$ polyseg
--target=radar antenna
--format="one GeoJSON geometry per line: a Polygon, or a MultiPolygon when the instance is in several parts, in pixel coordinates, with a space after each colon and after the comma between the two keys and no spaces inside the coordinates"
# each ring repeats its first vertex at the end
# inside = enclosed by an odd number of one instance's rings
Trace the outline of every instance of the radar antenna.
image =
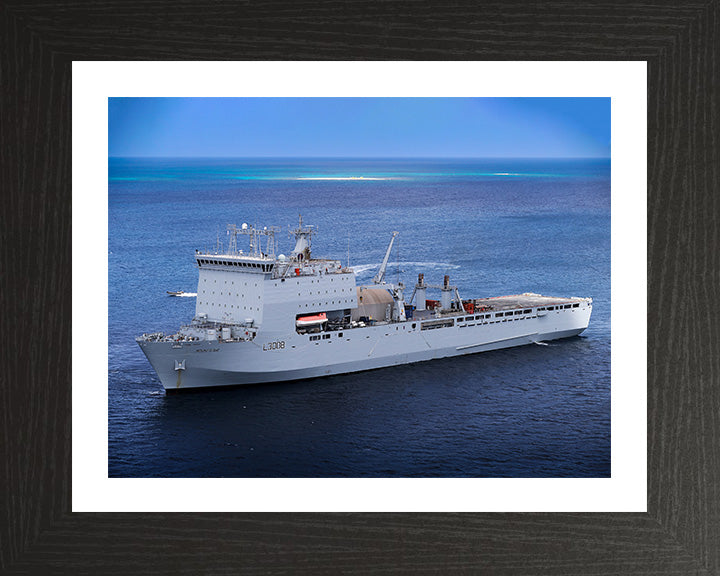
{"type": "Polygon", "coordinates": [[[393,244],[395,240],[399,233],[396,231],[393,233],[388,247],[384,258],[379,270],[373,279],[374,284],[381,284],[383,283],[386,270],[393,244]]]}
{"type": "Polygon", "coordinates": [[[280,228],[273,226],[261,228],[243,223],[240,228],[232,224],[227,224],[227,233],[230,238],[229,243],[229,254],[238,254],[237,235],[244,235],[249,236],[250,249],[249,254],[256,257],[265,257],[274,258],[276,250],[276,244],[275,233],[279,232],[280,228]],[[263,236],[267,237],[266,251],[262,252],[261,241],[263,236]]]}

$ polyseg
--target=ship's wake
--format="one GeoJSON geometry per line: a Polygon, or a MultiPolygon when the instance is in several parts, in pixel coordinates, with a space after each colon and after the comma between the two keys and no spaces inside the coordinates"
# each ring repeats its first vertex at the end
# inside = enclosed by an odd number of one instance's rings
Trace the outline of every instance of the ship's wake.
{"type": "MultiPolygon", "coordinates": [[[[459,265],[440,262],[400,262],[399,266],[404,270],[408,268],[439,269],[445,270],[452,269],[460,269],[459,265]]],[[[379,264],[375,263],[371,264],[354,265],[350,267],[354,269],[356,274],[363,274],[369,271],[374,271],[379,268],[379,264]]],[[[393,267],[398,266],[396,262],[391,266],[393,267]]]]}

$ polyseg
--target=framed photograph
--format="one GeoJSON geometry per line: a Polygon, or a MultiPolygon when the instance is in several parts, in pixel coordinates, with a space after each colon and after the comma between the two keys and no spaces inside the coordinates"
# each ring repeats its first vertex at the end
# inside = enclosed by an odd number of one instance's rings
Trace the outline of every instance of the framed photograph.
{"type": "MultiPolygon", "coordinates": [[[[644,215],[645,140],[645,82],[645,63],[421,63],[222,63],[177,65],[75,62],[75,154],[97,168],[74,182],[77,233],[108,236],[108,288],[79,283],[80,300],[108,307],[108,368],[96,374],[89,363],[76,372],[74,438],[75,511],[533,511],[632,511],[645,509],[644,428],[642,419],[623,417],[644,410],[644,344],[624,307],[644,281],[645,234],[623,223],[623,214],[644,215]],[[611,447],[611,242],[625,247],[614,259],[613,300],[619,302],[613,329],[614,451],[611,447]],[[144,505],[142,479],[177,478],[144,505]],[[109,380],[108,397],[96,406],[86,403],[102,378],[109,380]],[[93,216],[104,208],[95,190],[105,184],[107,162],[107,225],[93,216]],[[303,500],[282,499],[278,494],[292,494],[297,478],[305,478],[303,500]],[[200,73],[206,97],[185,97],[200,73]],[[227,392],[229,385],[273,382],[277,385],[227,392]],[[108,436],[108,445],[99,454],[85,440],[108,436]],[[275,223],[292,221],[289,246],[275,223]],[[178,509],[176,491],[198,495],[178,509]],[[361,98],[351,96],[358,76],[366,78],[361,98]],[[258,488],[253,479],[277,479],[272,489],[258,488]],[[166,395],[190,390],[208,393],[180,399],[166,395]],[[108,160],[94,143],[108,140],[108,160]],[[108,405],[107,427],[97,418],[108,405]],[[431,478],[437,488],[429,493],[422,486],[431,478]],[[532,90],[516,80],[533,78],[532,90]],[[210,248],[206,230],[217,229],[210,248]],[[611,127],[614,137],[611,187],[611,127]]],[[[93,328],[78,314],[73,331],[80,335],[93,328]]],[[[97,340],[92,359],[107,353],[97,340]]],[[[105,256],[85,250],[76,260],[105,256]]]]}
{"type": "MultiPolygon", "coordinates": [[[[31,334],[7,360],[9,378],[4,389],[5,518],[0,561],[8,573],[45,572],[171,571],[179,563],[199,571],[329,572],[380,569],[406,572],[474,569],[499,573],[626,573],[641,569],[659,574],[716,572],[720,561],[714,542],[718,504],[712,495],[717,440],[713,383],[712,322],[698,312],[710,306],[706,280],[717,272],[699,244],[712,245],[712,192],[718,181],[707,154],[716,154],[712,128],[717,121],[716,103],[703,87],[717,73],[703,54],[718,25],[716,4],[663,11],[656,7],[623,8],[633,23],[654,16],[674,22],[641,48],[627,48],[645,34],[638,22],[620,47],[584,28],[582,50],[557,31],[553,48],[531,47],[532,31],[518,24],[517,36],[491,47],[474,35],[464,39],[459,13],[456,43],[439,42],[436,62],[423,61],[420,45],[400,49],[402,62],[155,62],[172,33],[160,33],[142,50],[147,62],[134,62],[131,43],[90,42],[87,34],[55,36],[53,30],[86,29],[105,38],[119,26],[137,40],[142,30],[132,16],[124,26],[108,8],[95,15],[70,9],[47,24],[49,11],[17,6],[4,12],[5,76],[18,78],[12,90],[3,91],[4,187],[12,192],[6,227],[12,247],[33,257],[2,260],[8,278],[24,278],[6,292],[18,295],[15,313],[31,319],[31,334]],[[122,217],[132,223],[132,208],[112,206],[106,188],[92,189],[97,182],[131,182],[142,169],[165,178],[180,167],[112,164],[105,144],[119,108],[144,104],[137,97],[200,99],[211,97],[326,99],[436,98],[609,98],[612,110],[612,355],[611,466],[599,473],[499,474],[420,474],[344,474],[328,477],[290,466],[290,474],[227,474],[168,463],[168,473],[150,470],[116,447],[123,441],[112,426],[132,413],[115,405],[129,398],[110,394],[105,379],[126,368],[112,336],[127,316],[104,313],[123,297],[113,279],[137,279],[131,295],[136,299],[145,285],[183,294],[193,289],[179,270],[176,285],[158,283],[158,262],[115,261],[114,247],[133,253],[133,226],[118,226],[122,217]],[[481,55],[496,62],[457,62],[457,52],[481,55]],[[515,61],[525,49],[534,62],[515,61]],[[556,57],[587,62],[541,62],[556,57]]],[[[300,170],[274,164],[265,172],[316,182],[320,201],[304,215],[320,215],[327,183],[370,186],[410,172],[409,167],[300,170]]],[[[157,224],[156,254],[187,243],[183,233],[197,234],[192,213],[166,214],[162,203],[147,209],[146,231],[157,224]]],[[[202,45],[203,32],[189,24],[176,56],[190,61],[212,50],[227,58],[221,38],[202,45]]],[[[390,235],[375,246],[363,237],[355,265],[376,273],[390,235]]],[[[244,61],[273,58],[258,34],[243,37],[244,61]]],[[[332,46],[311,35],[303,40],[309,59],[334,59],[332,46]]],[[[557,8],[532,18],[580,26],[592,7],[585,16],[557,8]]],[[[352,59],[373,60],[399,56],[371,46],[372,26],[358,36],[368,45],[352,59]]],[[[547,165],[532,173],[530,165],[487,169],[500,182],[516,174],[549,174],[547,165]]],[[[140,440],[148,454],[159,454],[172,435],[165,429],[140,440]]],[[[347,255],[347,242],[331,224],[330,256],[341,263],[347,255]]],[[[165,295],[157,312],[196,301],[200,305],[199,289],[192,299],[165,295]]],[[[412,247],[400,245],[397,269],[432,260],[409,258],[412,247]]],[[[171,415],[181,439],[189,422],[176,402],[171,415]]],[[[221,26],[239,15],[218,10],[203,17],[221,26]]],[[[456,307],[471,304],[458,268],[456,307]]],[[[167,409],[147,393],[138,410],[167,409]]],[[[218,457],[238,456],[238,446],[222,446],[218,457]]],[[[342,204],[371,196],[352,190],[342,204]]],[[[483,166],[460,166],[475,179],[483,166]]],[[[246,178],[257,166],[239,169],[246,178]]],[[[201,13],[183,6],[186,17],[201,13]]],[[[452,263],[441,257],[443,274],[452,263]]],[[[273,19],[281,29],[290,19],[273,19]]]]}

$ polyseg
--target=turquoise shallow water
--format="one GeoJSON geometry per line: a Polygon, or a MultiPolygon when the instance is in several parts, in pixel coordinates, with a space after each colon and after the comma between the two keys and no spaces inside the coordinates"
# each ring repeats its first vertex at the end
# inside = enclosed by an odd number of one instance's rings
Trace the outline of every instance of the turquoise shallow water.
{"type": "MultiPolygon", "coordinates": [[[[362,160],[110,159],[108,260],[109,266],[109,476],[160,476],[428,476],[607,477],[610,473],[610,163],[603,160],[362,160]],[[400,232],[387,277],[413,284],[419,271],[436,284],[448,273],[464,298],[529,292],[595,298],[592,322],[582,338],[325,379],[167,397],[133,338],[144,331],[172,331],[193,317],[195,298],[167,298],[165,290],[195,291],[194,250],[213,246],[228,224],[295,225],[298,214],[319,228],[313,254],[345,260],[348,254],[361,282],[371,280],[393,230],[400,232]]],[[[280,236],[280,252],[289,252],[292,245],[284,231],[280,236]]]]}

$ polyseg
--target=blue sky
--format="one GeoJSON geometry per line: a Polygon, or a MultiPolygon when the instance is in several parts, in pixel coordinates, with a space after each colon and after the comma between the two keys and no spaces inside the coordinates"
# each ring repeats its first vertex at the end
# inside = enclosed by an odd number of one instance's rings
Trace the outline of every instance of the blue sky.
{"type": "Polygon", "coordinates": [[[610,157],[610,98],[109,98],[109,155],[123,157],[471,157],[543,157],[610,157]]]}

